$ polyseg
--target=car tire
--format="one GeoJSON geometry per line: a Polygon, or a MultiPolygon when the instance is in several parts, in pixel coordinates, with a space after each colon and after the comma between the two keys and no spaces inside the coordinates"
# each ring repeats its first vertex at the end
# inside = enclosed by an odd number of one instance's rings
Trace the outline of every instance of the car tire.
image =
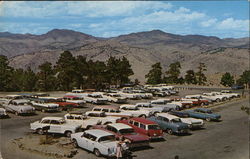
{"type": "Polygon", "coordinates": [[[99,150],[95,148],[94,150],[94,154],[98,157],[102,156],[101,155],[101,154],[99,150]]]}
{"type": "Polygon", "coordinates": [[[71,131],[67,131],[64,133],[66,137],[71,137],[72,132],[71,131]]]}
{"type": "Polygon", "coordinates": [[[37,134],[42,135],[44,134],[44,131],[40,128],[36,130],[37,134]]]}
{"type": "Polygon", "coordinates": [[[113,122],[107,121],[109,122],[105,122],[104,125],[111,124],[113,122]]]}
{"type": "Polygon", "coordinates": [[[218,97],[216,100],[216,102],[220,102],[221,101],[218,97]]]}
{"type": "Polygon", "coordinates": [[[173,134],[173,133],[172,129],[167,129],[167,133],[171,135],[173,134]]]}
{"type": "Polygon", "coordinates": [[[207,122],[211,121],[211,118],[206,118],[206,121],[209,121],[207,122]]]}
{"type": "Polygon", "coordinates": [[[73,139],[72,142],[74,147],[76,148],[80,147],[79,146],[76,139],[73,139]]]}

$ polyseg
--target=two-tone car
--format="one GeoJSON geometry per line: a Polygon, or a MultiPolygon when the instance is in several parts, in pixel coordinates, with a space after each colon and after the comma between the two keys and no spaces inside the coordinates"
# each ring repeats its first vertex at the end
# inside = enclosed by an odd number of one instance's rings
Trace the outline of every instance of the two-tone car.
{"type": "Polygon", "coordinates": [[[12,100],[8,102],[10,103],[6,104],[3,104],[3,106],[6,110],[7,111],[15,114],[16,115],[32,114],[35,114],[35,108],[30,105],[30,101],[28,100],[22,99],[18,99],[20,100],[12,100]]]}
{"type": "Polygon", "coordinates": [[[132,113],[130,114],[134,117],[143,117],[145,118],[153,114],[154,112],[149,111],[151,110],[144,110],[146,109],[142,110],[144,109],[139,109],[138,106],[129,104],[123,104],[125,105],[121,105],[119,108],[121,112],[125,112],[132,113]]]}
{"type": "Polygon", "coordinates": [[[172,111],[168,112],[169,114],[174,115],[180,118],[180,119],[183,123],[187,123],[189,125],[190,129],[197,129],[202,128],[204,127],[204,123],[202,119],[198,119],[190,117],[189,117],[188,113],[181,111],[172,111]]]}
{"type": "Polygon", "coordinates": [[[147,147],[149,146],[149,137],[145,135],[137,133],[135,131],[132,127],[126,124],[120,123],[111,123],[113,124],[103,125],[97,125],[92,128],[94,128],[104,130],[110,133],[111,133],[117,137],[115,138],[120,138],[122,136],[129,141],[129,146],[130,148],[147,147]]]}
{"type": "Polygon", "coordinates": [[[38,121],[36,121],[30,124],[30,129],[41,135],[42,135],[46,132],[48,133],[59,134],[63,134],[67,137],[70,137],[71,134],[80,131],[81,125],[79,124],[73,124],[69,122],[65,122],[67,121],[63,118],[61,117],[45,117],[38,121]]]}
{"type": "Polygon", "coordinates": [[[209,121],[217,121],[221,120],[221,115],[213,113],[211,109],[203,108],[198,108],[194,109],[187,110],[183,111],[186,112],[189,116],[194,118],[203,119],[209,121]]]}
{"type": "Polygon", "coordinates": [[[45,99],[41,98],[35,98],[30,100],[32,101],[30,102],[33,107],[37,110],[44,112],[55,112],[60,111],[59,106],[59,104],[53,103],[54,102],[49,99],[43,98],[45,99]]]}
{"type": "Polygon", "coordinates": [[[132,127],[135,131],[135,132],[149,136],[150,139],[163,139],[163,132],[157,123],[153,121],[142,118],[129,118],[131,119],[123,120],[118,120],[117,123],[123,123],[128,125],[132,127]]]}
{"type": "Polygon", "coordinates": [[[189,132],[189,125],[185,123],[182,122],[179,117],[174,116],[167,113],[158,113],[157,116],[152,116],[148,118],[145,119],[147,119],[155,122],[159,125],[161,129],[166,131],[170,134],[185,134],[189,132]]]}
{"type": "Polygon", "coordinates": [[[103,130],[97,129],[90,129],[92,130],[87,130],[83,132],[81,132],[75,133],[71,135],[71,139],[75,148],[79,147],[91,152],[92,152],[98,157],[102,156],[113,157],[116,155],[116,151],[117,143],[115,136],[113,134],[103,130]]]}
{"type": "Polygon", "coordinates": [[[225,94],[229,94],[234,98],[239,98],[240,96],[240,94],[232,92],[233,91],[227,90],[222,90],[221,93],[225,94]]]}

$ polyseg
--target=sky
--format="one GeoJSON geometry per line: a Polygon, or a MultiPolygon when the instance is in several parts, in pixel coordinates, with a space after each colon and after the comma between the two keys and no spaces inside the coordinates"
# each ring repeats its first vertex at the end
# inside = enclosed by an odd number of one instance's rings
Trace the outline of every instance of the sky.
{"type": "Polygon", "coordinates": [[[41,1],[37,2],[23,1],[18,1],[14,2],[10,1],[0,2],[0,32],[43,34],[53,29],[68,29],[78,31],[98,37],[112,37],[137,32],[155,30],[161,30],[165,32],[184,35],[195,34],[210,36],[216,36],[222,38],[232,38],[249,37],[249,3],[247,0],[241,1],[156,1],[72,1],[41,1]]]}

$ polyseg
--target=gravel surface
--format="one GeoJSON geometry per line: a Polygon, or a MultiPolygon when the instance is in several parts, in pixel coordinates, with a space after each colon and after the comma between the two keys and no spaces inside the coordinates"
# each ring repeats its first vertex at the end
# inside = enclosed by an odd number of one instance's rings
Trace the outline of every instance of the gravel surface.
{"type": "MultiPolygon", "coordinates": [[[[156,142],[151,143],[151,148],[133,152],[134,158],[143,159],[173,159],[177,154],[180,159],[249,159],[249,119],[247,114],[240,109],[242,105],[247,106],[249,105],[249,98],[235,101],[231,101],[213,108],[214,111],[222,115],[222,122],[205,122],[205,129],[193,131],[191,131],[191,135],[181,136],[177,136],[165,134],[166,141],[156,142]]],[[[29,128],[29,124],[46,116],[63,116],[66,112],[54,113],[44,113],[38,112],[37,115],[31,116],[17,116],[10,114],[10,119],[0,119],[0,127],[1,129],[0,134],[1,152],[4,159],[45,159],[56,158],[52,156],[43,156],[39,154],[22,151],[10,144],[14,140],[32,134],[29,128]]],[[[93,154],[78,148],[78,153],[72,159],[93,159],[97,158],[93,154]]],[[[179,94],[181,95],[201,93],[199,90],[184,90],[179,94]]],[[[88,104],[87,108],[83,108],[83,112],[89,110],[94,106],[88,104]]],[[[51,95],[60,96],[65,92],[55,92],[51,95]]],[[[140,101],[128,101],[131,103],[142,102],[140,101]]],[[[0,96],[4,94],[0,94],[0,96]]]]}

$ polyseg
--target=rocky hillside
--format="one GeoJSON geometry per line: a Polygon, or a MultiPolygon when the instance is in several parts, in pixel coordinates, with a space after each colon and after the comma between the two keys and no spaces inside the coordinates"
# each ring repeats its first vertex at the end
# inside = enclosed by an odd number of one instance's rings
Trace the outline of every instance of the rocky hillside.
{"type": "Polygon", "coordinates": [[[134,70],[135,74],[132,78],[137,78],[141,81],[145,81],[144,77],[150,68],[150,66],[156,62],[161,62],[163,66],[164,70],[166,70],[169,64],[176,61],[181,61],[183,74],[187,69],[195,69],[199,62],[204,62],[208,67],[207,75],[213,79],[210,83],[218,83],[214,75],[221,74],[225,72],[230,72],[236,75],[240,74],[249,67],[249,38],[233,39],[222,39],[215,37],[210,37],[198,35],[188,35],[184,36],[166,33],[159,30],[155,30],[147,32],[134,33],[106,39],[97,38],[92,36],[81,33],[68,30],[53,30],[43,35],[27,35],[4,33],[0,34],[0,44],[1,49],[0,54],[7,55],[10,59],[10,65],[16,67],[25,68],[30,66],[35,70],[37,70],[38,66],[44,62],[47,61],[54,63],[64,50],[70,50],[75,56],[79,55],[83,55],[90,59],[97,60],[106,60],[110,56],[115,56],[117,57],[126,56],[130,61],[134,70]],[[4,43],[9,43],[9,45],[5,47],[4,43]],[[14,45],[20,43],[23,45],[14,45]],[[16,50],[14,52],[10,50],[16,50]]]}

